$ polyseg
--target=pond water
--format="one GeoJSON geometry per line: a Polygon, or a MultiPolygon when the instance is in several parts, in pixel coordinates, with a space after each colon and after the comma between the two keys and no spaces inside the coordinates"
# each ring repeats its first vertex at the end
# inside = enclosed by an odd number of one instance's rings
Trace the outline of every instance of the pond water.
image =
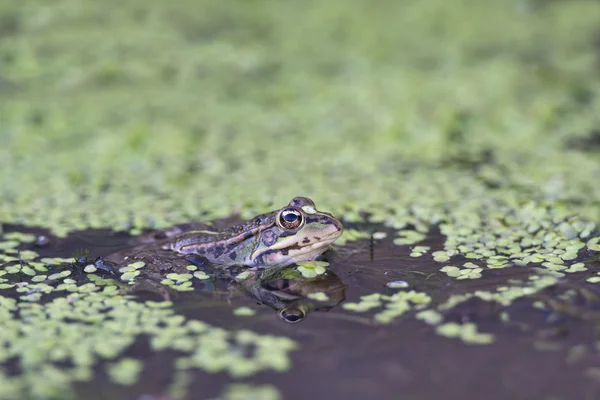
{"type": "MultiPolygon", "coordinates": [[[[330,398],[364,399],[371,398],[538,398],[542,399],[596,398],[600,389],[600,361],[598,356],[597,331],[600,318],[600,292],[578,272],[536,287],[530,283],[546,279],[545,274],[528,266],[486,270],[482,277],[474,279],[457,279],[439,270],[443,265],[425,257],[414,257],[413,247],[393,244],[393,232],[382,226],[365,225],[358,228],[378,233],[379,238],[350,241],[326,253],[325,258],[330,264],[325,273],[314,278],[305,278],[292,267],[276,271],[257,271],[242,279],[237,278],[241,269],[204,279],[193,279],[192,291],[168,291],[169,309],[189,321],[197,320],[230,332],[251,331],[263,337],[285,337],[295,341],[281,370],[266,368],[241,376],[224,370],[211,372],[209,368],[177,367],[177,359],[187,352],[167,346],[162,351],[152,347],[149,334],[137,334],[134,341],[115,357],[133,358],[143,365],[136,380],[129,385],[116,384],[105,371],[106,360],[93,358],[93,372],[89,378],[72,384],[74,398],[121,398],[144,399],[236,397],[223,391],[232,383],[249,383],[254,388],[270,388],[253,394],[259,398],[283,398],[287,399],[330,398]],[[520,294],[491,301],[484,294],[513,291],[519,288],[529,288],[520,294]],[[395,281],[397,289],[385,285],[395,281]]],[[[133,240],[130,236],[102,230],[77,232],[64,239],[58,239],[40,230],[6,225],[5,232],[16,231],[48,236],[50,243],[41,247],[34,243],[21,243],[20,250],[34,250],[42,257],[69,257],[85,249],[89,260],[128,248],[133,240]]],[[[133,301],[164,302],[165,291],[136,290],[133,301]]],[[[442,249],[444,236],[432,231],[419,246],[428,246],[431,251],[442,249]]],[[[69,265],[70,277],[80,285],[89,281],[81,265],[69,265]]],[[[27,366],[18,358],[6,361],[16,380],[27,366]]],[[[592,270],[599,266],[598,259],[585,252],[578,256],[592,270]]],[[[233,346],[216,357],[226,357],[227,352],[240,352],[251,358],[251,350],[233,346]]],[[[39,301],[43,303],[70,293],[56,291],[39,301]]],[[[119,276],[98,270],[96,274],[119,282],[119,276]]],[[[14,289],[5,289],[2,295],[20,299],[14,289]]],[[[457,265],[470,260],[453,258],[452,264],[457,265]]],[[[65,265],[54,267],[56,271],[64,270],[65,265]]],[[[54,363],[59,368],[71,365],[54,363]]],[[[117,328],[110,334],[121,335],[117,328]]],[[[212,346],[210,340],[202,346],[212,346]]]]}

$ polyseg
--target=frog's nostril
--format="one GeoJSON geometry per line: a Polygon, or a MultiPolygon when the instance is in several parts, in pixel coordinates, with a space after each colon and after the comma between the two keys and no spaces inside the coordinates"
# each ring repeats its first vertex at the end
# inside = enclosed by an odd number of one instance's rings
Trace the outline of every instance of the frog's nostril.
{"type": "Polygon", "coordinates": [[[321,216],[319,222],[324,224],[328,223],[333,220],[334,220],[333,218],[325,216],[321,216]]]}

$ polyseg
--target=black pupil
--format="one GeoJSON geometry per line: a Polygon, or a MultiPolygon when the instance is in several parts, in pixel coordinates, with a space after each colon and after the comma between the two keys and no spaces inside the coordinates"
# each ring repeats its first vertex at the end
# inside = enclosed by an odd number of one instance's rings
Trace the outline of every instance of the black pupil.
{"type": "Polygon", "coordinates": [[[288,213],[283,215],[283,219],[287,222],[294,222],[298,219],[298,215],[297,215],[294,213],[288,213]]]}
{"type": "Polygon", "coordinates": [[[296,315],[292,314],[293,315],[287,315],[285,316],[286,320],[293,322],[295,322],[301,319],[301,317],[300,315],[296,315]]]}

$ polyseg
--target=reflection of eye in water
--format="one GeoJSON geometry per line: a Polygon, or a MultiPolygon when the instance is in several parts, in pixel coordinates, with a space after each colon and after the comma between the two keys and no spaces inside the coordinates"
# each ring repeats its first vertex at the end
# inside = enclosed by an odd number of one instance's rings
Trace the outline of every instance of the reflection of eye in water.
{"type": "Polygon", "coordinates": [[[326,311],[334,307],[344,300],[346,286],[335,273],[328,271],[324,274],[314,278],[305,278],[293,268],[285,269],[258,273],[238,283],[244,291],[262,304],[267,305],[277,311],[280,318],[287,323],[297,323],[303,321],[311,311],[326,311]],[[310,296],[315,293],[318,296],[310,296]]]}
{"type": "Polygon", "coordinates": [[[288,323],[296,323],[302,321],[305,317],[306,314],[301,310],[293,308],[284,308],[279,311],[279,317],[283,320],[288,323]]]}

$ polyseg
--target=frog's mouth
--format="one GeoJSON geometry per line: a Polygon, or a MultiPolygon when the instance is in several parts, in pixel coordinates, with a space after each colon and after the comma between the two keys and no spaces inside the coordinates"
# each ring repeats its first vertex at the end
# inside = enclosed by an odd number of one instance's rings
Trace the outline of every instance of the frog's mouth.
{"type": "Polygon", "coordinates": [[[260,264],[267,265],[288,265],[297,261],[302,261],[311,260],[326,251],[331,244],[340,237],[343,231],[341,224],[328,224],[308,229],[307,231],[293,236],[282,237],[277,242],[270,246],[259,249],[252,254],[251,258],[255,263],[258,259],[260,264]]]}

